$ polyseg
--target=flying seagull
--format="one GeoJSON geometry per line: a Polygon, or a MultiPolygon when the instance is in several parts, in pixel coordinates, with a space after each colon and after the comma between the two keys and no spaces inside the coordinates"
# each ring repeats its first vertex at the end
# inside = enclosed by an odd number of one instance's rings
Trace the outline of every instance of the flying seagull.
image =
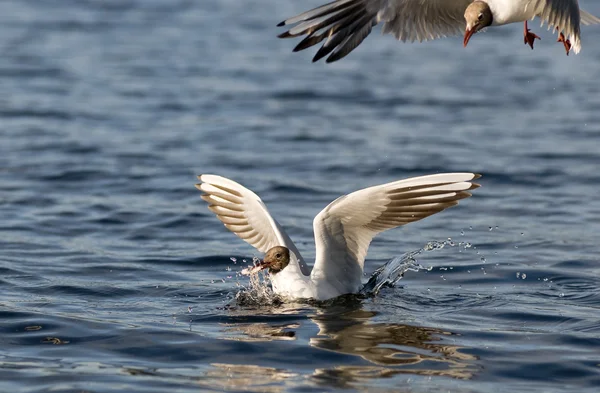
{"type": "Polygon", "coordinates": [[[296,25],[278,36],[282,38],[305,36],[303,40],[295,47],[293,51],[300,51],[325,41],[314,56],[313,63],[328,55],[326,62],[334,62],[344,57],[357,47],[371,32],[372,27],[382,22],[384,34],[392,34],[399,40],[405,42],[424,41],[464,33],[464,45],[466,47],[472,35],[489,26],[497,26],[517,22],[524,22],[524,43],[530,45],[533,50],[534,40],[540,38],[528,29],[527,21],[537,17],[558,31],[558,41],[562,42],[568,55],[571,49],[578,54],[581,48],[580,24],[588,25],[600,23],[600,18],[580,9],[577,0],[337,0],[283,21],[278,26],[296,25]]]}

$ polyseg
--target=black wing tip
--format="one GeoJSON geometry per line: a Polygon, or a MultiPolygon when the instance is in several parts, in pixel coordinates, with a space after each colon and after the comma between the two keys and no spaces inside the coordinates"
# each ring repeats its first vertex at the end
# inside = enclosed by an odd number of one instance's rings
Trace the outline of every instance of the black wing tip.
{"type": "Polygon", "coordinates": [[[334,54],[330,55],[326,60],[326,63],[329,64],[337,61],[345,57],[345,55],[341,56],[336,56],[335,52],[334,54]]]}
{"type": "Polygon", "coordinates": [[[286,21],[285,20],[277,24],[277,27],[281,27],[286,25],[286,21]]]}
{"type": "MultiPolygon", "coordinates": [[[[317,52],[312,60],[313,63],[318,61],[331,53],[335,48],[327,48],[321,47],[317,52]]],[[[347,53],[340,57],[338,53],[333,53],[324,61],[328,64],[335,62],[341,59],[347,55],[347,53]]]]}
{"type": "Polygon", "coordinates": [[[315,42],[314,37],[313,37],[309,35],[305,38],[299,43],[296,46],[293,50],[293,52],[297,52],[308,48],[314,45],[320,41],[315,42]]]}
{"type": "Polygon", "coordinates": [[[327,48],[324,46],[322,46],[317,52],[313,58],[312,61],[313,63],[318,61],[329,54],[331,51],[331,49],[327,48]]]}
{"type": "Polygon", "coordinates": [[[282,38],[282,39],[294,37],[294,35],[290,34],[289,31],[287,31],[282,33],[277,36],[278,38],[282,38]]]}

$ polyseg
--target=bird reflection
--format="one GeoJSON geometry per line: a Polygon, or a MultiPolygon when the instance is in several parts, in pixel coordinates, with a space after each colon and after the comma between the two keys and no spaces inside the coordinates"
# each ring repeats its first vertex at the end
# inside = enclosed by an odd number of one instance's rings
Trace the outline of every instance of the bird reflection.
{"type": "Polygon", "coordinates": [[[344,354],[359,356],[371,364],[366,366],[338,366],[331,369],[315,369],[315,377],[320,379],[335,380],[344,383],[375,378],[387,378],[400,374],[433,375],[465,379],[471,378],[477,370],[475,363],[476,357],[461,351],[462,347],[447,344],[442,337],[451,335],[453,333],[434,328],[388,323],[368,323],[377,313],[358,309],[335,317],[326,314],[311,318],[320,329],[316,337],[310,338],[310,344],[315,347],[344,354]]]}
{"type": "MultiPolygon", "coordinates": [[[[312,377],[317,384],[324,384],[347,388],[353,383],[370,379],[389,378],[400,374],[432,376],[443,376],[461,379],[470,379],[477,371],[476,357],[465,352],[461,346],[448,344],[447,338],[454,333],[434,328],[391,323],[380,323],[372,322],[377,312],[364,310],[360,302],[354,302],[354,306],[346,304],[323,308],[316,308],[307,316],[318,328],[318,332],[308,339],[312,347],[341,354],[360,357],[365,360],[367,364],[356,363],[325,368],[318,368],[314,370],[312,377]]],[[[225,326],[226,339],[250,341],[296,340],[300,324],[294,323],[273,324],[261,322],[257,323],[233,324],[225,326]]],[[[298,308],[291,307],[277,312],[289,314],[306,314],[306,305],[298,308]]],[[[302,330],[304,338],[307,330],[302,330]]]]}
{"type": "Polygon", "coordinates": [[[337,318],[325,317],[312,318],[320,330],[317,336],[310,339],[310,345],[320,348],[348,354],[358,355],[371,362],[380,365],[403,365],[419,363],[426,360],[447,362],[475,360],[473,356],[459,352],[458,346],[440,344],[441,336],[449,336],[453,334],[439,329],[398,324],[382,323],[369,323],[367,322],[376,315],[373,311],[357,310],[337,318]]]}
{"type": "Polygon", "coordinates": [[[296,335],[294,330],[301,326],[296,323],[277,325],[272,325],[265,323],[252,323],[254,324],[242,325],[225,325],[226,327],[224,331],[226,339],[250,342],[255,342],[281,340],[294,340],[296,335]]]}
{"type": "Polygon", "coordinates": [[[263,393],[276,393],[284,391],[286,383],[298,382],[299,375],[294,373],[288,372],[282,369],[252,365],[236,365],[232,364],[212,363],[212,368],[205,373],[198,383],[201,387],[211,391],[219,390],[226,391],[260,392],[263,393]]]}

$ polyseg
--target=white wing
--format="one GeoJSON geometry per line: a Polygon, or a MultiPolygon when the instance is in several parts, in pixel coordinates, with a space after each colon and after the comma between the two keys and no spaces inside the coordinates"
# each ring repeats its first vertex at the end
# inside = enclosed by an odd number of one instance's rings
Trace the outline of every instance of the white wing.
{"type": "Polygon", "coordinates": [[[584,25],[600,24],[600,18],[597,17],[581,9],[580,8],[580,13],[581,23],[584,25]]]}
{"type": "Polygon", "coordinates": [[[374,236],[380,232],[422,219],[457,204],[459,200],[470,196],[469,190],[477,188],[478,184],[469,182],[481,176],[471,173],[448,173],[417,177],[363,189],[337,199],[318,214],[313,223],[316,247],[316,261],[311,276],[314,282],[324,281],[333,286],[341,293],[355,292],[361,284],[364,261],[369,246],[374,236]]]}
{"type": "Polygon", "coordinates": [[[600,23],[600,19],[591,14],[579,9],[579,5],[577,0],[536,0],[535,6],[539,16],[542,20],[542,23],[547,23],[549,27],[552,27],[563,33],[570,41],[574,52],[579,53],[581,49],[580,30],[580,23],[587,25],[600,23]]]}
{"type": "Polygon", "coordinates": [[[464,14],[467,7],[474,0],[338,0],[281,22],[279,26],[298,24],[278,37],[285,38],[307,35],[293,50],[302,50],[326,40],[312,60],[317,61],[328,54],[327,63],[341,59],[358,46],[369,34],[373,26],[384,20],[383,32],[392,34],[400,41],[424,41],[462,33],[465,25],[464,14]]]}
{"type": "Polygon", "coordinates": [[[225,227],[242,239],[263,253],[276,246],[285,246],[295,255],[304,274],[308,274],[308,270],[300,254],[292,241],[278,223],[270,214],[262,200],[254,193],[236,182],[220,176],[203,174],[197,177],[202,182],[195,187],[204,192],[202,199],[209,203],[208,209],[216,214],[217,218],[224,223],[225,227]]]}

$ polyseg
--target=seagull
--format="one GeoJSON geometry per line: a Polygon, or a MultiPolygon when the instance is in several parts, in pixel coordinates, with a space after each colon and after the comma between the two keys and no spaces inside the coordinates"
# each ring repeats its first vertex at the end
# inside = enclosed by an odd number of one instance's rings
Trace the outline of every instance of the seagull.
{"type": "Polygon", "coordinates": [[[589,13],[579,9],[578,0],[337,0],[283,21],[278,26],[296,25],[278,36],[284,38],[306,36],[294,49],[294,53],[325,41],[314,57],[313,63],[328,55],[327,63],[339,60],[347,55],[359,45],[370,33],[373,26],[383,22],[383,34],[390,33],[403,42],[425,41],[460,34],[465,28],[463,45],[466,47],[472,35],[489,26],[495,26],[524,21],[524,43],[530,45],[533,50],[534,39],[541,39],[528,29],[527,21],[537,17],[559,32],[558,42],[562,42],[568,55],[571,49],[577,54],[581,50],[580,33],[580,24],[588,25],[600,23],[600,19],[589,13]]]}
{"type": "Polygon", "coordinates": [[[242,273],[251,274],[267,268],[274,292],[284,298],[327,300],[344,294],[357,293],[362,285],[364,261],[371,241],[380,232],[420,220],[457,204],[459,200],[470,197],[470,191],[480,186],[472,181],[481,176],[473,173],[443,173],[400,180],[359,190],[339,198],[332,202],[315,217],[313,224],[316,249],[316,259],[311,272],[293,242],[280,225],[271,215],[262,201],[256,194],[238,183],[224,177],[208,174],[197,176],[200,181],[196,186],[202,193],[202,199],[209,203],[208,209],[213,212],[226,228],[261,252],[266,253],[262,261],[252,268],[246,270],[242,273]]]}

